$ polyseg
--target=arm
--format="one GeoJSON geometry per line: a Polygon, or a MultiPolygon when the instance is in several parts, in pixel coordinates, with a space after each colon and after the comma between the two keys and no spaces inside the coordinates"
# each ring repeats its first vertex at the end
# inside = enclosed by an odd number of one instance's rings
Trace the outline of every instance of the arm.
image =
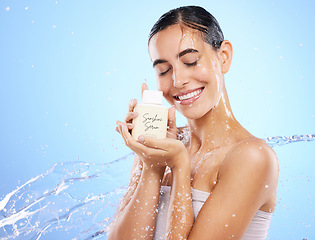
{"type": "Polygon", "coordinates": [[[251,141],[240,144],[232,151],[227,155],[221,166],[219,173],[219,180],[200,212],[189,235],[189,240],[201,240],[205,239],[210,240],[241,239],[251,221],[258,209],[265,204],[272,201],[275,195],[278,176],[278,166],[276,156],[271,148],[261,140],[251,141]]]}
{"type": "Polygon", "coordinates": [[[129,184],[126,192],[120,203],[116,216],[117,217],[120,213],[127,205],[130,201],[137,187],[141,176],[143,165],[139,159],[140,158],[136,155],[135,155],[133,164],[131,169],[130,178],[129,184]]]}
{"type": "Polygon", "coordinates": [[[166,239],[187,239],[189,233],[193,224],[194,220],[194,215],[192,206],[191,191],[191,186],[190,177],[191,179],[190,164],[188,156],[185,150],[183,153],[178,156],[180,160],[177,165],[172,168],[173,179],[172,184],[172,188],[169,207],[167,222],[166,239]]]}
{"type": "Polygon", "coordinates": [[[169,208],[167,219],[166,234],[166,239],[186,239],[190,231],[194,221],[194,216],[192,207],[190,174],[191,176],[190,167],[190,160],[186,149],[183,143],[178,140],[170,139],[157,140],[147,137],[143,143],[142,147],[144,148],[142,151],[145,155],[150,156],[147,160],[153,165],[166,165],[170,167],[172,172],[172,187],[170,199],[169,208]]]}
{"type": "Polygon", "coordinates": [[[114,240],[117,239],[121,240],[126,239],[152,239],[155,227],[156,211],[158,204],[160,186],[164,171],[164,169],[159,168],[159,170],[149,167],[144,164],[143,165],[141,174],[139,174],[140,166],[142,165],[137,156],[136,155],[135,159],[131,180],[126,194],[121,202],[121,204],[114,222],[111,226],[108,239],[114,240]]]}

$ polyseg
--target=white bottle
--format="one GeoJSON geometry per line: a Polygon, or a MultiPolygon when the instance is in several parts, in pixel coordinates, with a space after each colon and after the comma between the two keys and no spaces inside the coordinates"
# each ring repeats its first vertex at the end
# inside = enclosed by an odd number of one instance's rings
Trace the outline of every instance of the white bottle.
{"type": "Polygon", "coordinates": [[[168,108],[162,105],[163,93],[164,92],[160,91],[144,90],[143,94],[142,103],[136,105],[134,111],[138,112],[138,116],[134,119],[133,118],[134,127],[132,131],[132,136],[136,141],[140,135],[148,136],[159,139],[166,138],[167,129],[168,113],[168,108]]]}

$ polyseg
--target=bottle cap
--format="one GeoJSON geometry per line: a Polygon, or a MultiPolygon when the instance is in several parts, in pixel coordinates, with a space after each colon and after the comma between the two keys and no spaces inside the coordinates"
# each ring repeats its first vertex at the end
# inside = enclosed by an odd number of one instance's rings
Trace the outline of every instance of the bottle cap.
{"type": "Polygon", "coordinates": [[[144,89],[142,101],[143,103],[152,104],[157,104],[161,105],[163,100],[163,92],[161,91],[145,90],[144,89]]]}

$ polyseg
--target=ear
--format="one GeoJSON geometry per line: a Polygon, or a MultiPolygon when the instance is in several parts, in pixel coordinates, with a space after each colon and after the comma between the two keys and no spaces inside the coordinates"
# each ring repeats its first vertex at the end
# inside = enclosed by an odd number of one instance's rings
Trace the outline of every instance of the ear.
{"type": "Polygon", "coordinates": [[[222,73],[224,74],[228,72],[232,62],[233,52],[233,48],[231,42],[227,41],[229,40],[224,40],[221,44],[219,51],[219,53],[221,61],[222,66],[221,64],[222,73]]]}

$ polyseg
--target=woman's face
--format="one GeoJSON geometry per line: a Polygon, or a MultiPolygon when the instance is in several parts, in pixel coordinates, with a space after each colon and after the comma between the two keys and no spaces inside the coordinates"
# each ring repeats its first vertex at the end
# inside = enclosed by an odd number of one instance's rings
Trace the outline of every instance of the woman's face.
{"type": "Polygon", "coordinates": [[[159,32],[152,37],[149,43],[149,51],[151,59],[157,75],[157,81],[158,89],[163,92],[165,99],[187,118],[192,119],[197,119],[202,117],[218,104],[221,96],[224,82],[224,75],[221,70],[220,58],[220,54],[208,44],[204,42],[199,32],[190,28],[183,28],[177,24],[159,32]]]}

